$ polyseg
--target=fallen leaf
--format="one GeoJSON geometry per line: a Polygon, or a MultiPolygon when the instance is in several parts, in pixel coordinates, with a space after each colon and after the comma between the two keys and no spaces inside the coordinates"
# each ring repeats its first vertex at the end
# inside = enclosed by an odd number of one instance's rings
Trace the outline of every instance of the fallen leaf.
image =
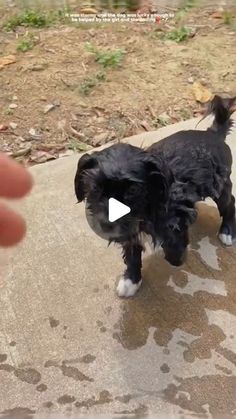
{"type": "Polygon", "coordinates": [[[143,127],[146,131],[151,131],[151,127],[149,125],[146,121],[142,121],[140,124],[142,128],[143,127]]]}
{"type": "Polygon", "coordinates": [[[8,130],[8,126],[4,124],[0,124],[0,132],[8,130]]]}
{"type": "Polygon", "coordinates": [[[44,112],[43,110],[44,114],[45,114],[54,109],[55,109],[55,108],[60,106],[60,102],[59,101],[55,101],[51,103],[46,105],[44,108],[44,112]]]}
{"type": "Polygon", "coordinates": [[[12,103],[9,105],[9,109],[15,109],[19,106],[15,103],[12,103]]]}
{"type": "Polygon", "coordinates": [[[189,77],[187,80],[189,84],[193,84],[194,82],[194,78],[193,77],[189,77]]]}
{"type": "Polygon", "coordinates": [[[36,163],[43,163],[50,160],[56,159],[56,156],[52,154],[45,152],[41,151],[37,151],[39,152],[33,153],[35,154],[30,157],[30,161],[36,163]]]}
{"type": "Polygon", "coordinates": [[[72,126],[70,127],[72,134],[73,132],[73,135],[77,137],[79,139],[83,139],[85,136],[83,133],[79,132],[74,128],[72,126]]]}
{"type": "Polygon", "coordinates": [[[152,117],[152,118],[156,119],[157,116],[156,115],[152,107],[150,106],[152,105],[148,105],[147,107],[147,111],[148,109],[150,113],[152,117]]]}
{"type": "Polygon", "coordinates": [[[29,146],[24,148],[23,148],[13,152],[12,155],[14,158],[24,156],[28,154],[29,154],[29,153],[31,150],[31,146],[29,146]]]}
{"type": "Polygon", "coordinates": [[[17,141],[22,142],[28,142],[31,141],[27,138],[24,138],[20,136],[18,138],[17,136],[17,141]]]}
{"type": "Polygon", "coordinates": [[[29,131],[29,133],[32,139],[39,140],[42,138],[42,134],[35,129],[33,128],[32,127],[29,131]]]}
{"type": "Polygon", "coordinates": [[[95,135],[93,140],[92,141],[93,146],[97,146],[102,145],[106,143],[109,137],[109,132],[105,132],[101,133],[97,135],[95,135]]]}
{"type": "Polygon", "coordinates": [[[0,70],[2,69],[6,66],[16,62],[16,57],[13,55],[7,55],[9,56],[5,56],[1,58],[0,59],[0,70]]]}
{"type": "Polygon", "coordinates": [[[205,103],[212,99],[213,98],[213,94],[205,87],[199,82],[194,82],[192,88],[193,93],[196,101],[201,103],[205,103]]]}
{"type": "Polygon", "coordinates": [[[9,124],[10,128],[12,128],[14,130],[17,128],[18,124],[13,122],[10,122],[9,124]]]}
{"type": "Polygon", "coordinates": [[[92,110],[96,115],[98,117],[102,116],[104,114],[105,110],[103,107],[95,106],[91,108],[93,109],[92,110]]]}

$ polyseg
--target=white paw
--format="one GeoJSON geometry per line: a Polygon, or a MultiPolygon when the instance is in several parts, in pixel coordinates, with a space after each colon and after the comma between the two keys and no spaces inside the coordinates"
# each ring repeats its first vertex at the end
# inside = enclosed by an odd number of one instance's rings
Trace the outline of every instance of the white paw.
{"type": "Polygon", "coordinates": [[[137,284],[131,283],[133,282],[129,279],[125,279],[124,277],[122,277],[119,282],[118,286],[117,287],[117,292],[119,297],[126,297],[126,298],[134,296],[140,287],[142,282],[142,280],[140,280],[137,284]]]}
{"type": "Polygon", "coordinates": [[[232,246],[233,242],[232,236],[231,235],[223,234],[219,234],[219,238],[222,243],[227,246],[232,246]]]}

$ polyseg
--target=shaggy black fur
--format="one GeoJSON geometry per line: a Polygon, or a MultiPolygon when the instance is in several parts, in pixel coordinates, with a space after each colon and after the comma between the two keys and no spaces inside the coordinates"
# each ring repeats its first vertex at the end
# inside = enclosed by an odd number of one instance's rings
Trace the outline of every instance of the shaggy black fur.
{"type": "Polygon", "coordinates": [[[210,105],[208,113],[214,113],[214,121],[211,127],[205,131],[196,130],[180,131],[156,143],[146,150],[126,144],[117,144],[98,152],[88,155],[84,155],[79,161],[75,181],[75,192],[79,202],[85,199],[93,217],[95,217],[104,231],[110,232],[110,241],[122,244],[124,261],[126,265],[125,278],[130,279],[134,285],[141,281],[141,256],[143,248],[140,237],[141,232],[151,235],[154,245],[161,243],[166,259],[173,265],[177,266],[183,263],[188,243],[188,227],[196,220],[197,214],[195,203],[210,197],[217,203],[220,214],[223,218],[220,233],[229,236],[232,240],[236,238],[235,209],[235,201],[232,195],[232,185],[230,179],[232,160],[231,152],[224,140],[232,125],[230,117],[235,108],[236,98],[223,99],[216,95],[210,105]],[[131,207],[131,213],[113,223],[108,222],[108,201],[111,196],[116,199],[131,207]]]}

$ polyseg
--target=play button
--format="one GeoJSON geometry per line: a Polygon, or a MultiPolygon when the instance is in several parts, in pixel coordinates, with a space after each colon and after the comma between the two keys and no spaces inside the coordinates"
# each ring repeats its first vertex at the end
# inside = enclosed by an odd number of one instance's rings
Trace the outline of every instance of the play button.
{"type": "Polygon", "coordinates": [[[110,198],[108,202],[108,216],[109,222],[113,222],[121,218],[129,213],[130,213],[131,209],[128,206],[113,198],[110,198]]]}
{"type": "Polygon", "coordinates": [[[89,225],[94,232],[99,236],[104,239],[109,241],[113,240],[117,240],[124,236],[125,233],[126,237],[133,228],[137,229],[137,220],[130,215],[129,214],[129,218],[124,216],[131,213],[131,208],[114,198],[109,198],[106,205],[97,206],[95,211],[91,210],[90,204],[86,201],[85,211],[87,220],[89,225]]]}

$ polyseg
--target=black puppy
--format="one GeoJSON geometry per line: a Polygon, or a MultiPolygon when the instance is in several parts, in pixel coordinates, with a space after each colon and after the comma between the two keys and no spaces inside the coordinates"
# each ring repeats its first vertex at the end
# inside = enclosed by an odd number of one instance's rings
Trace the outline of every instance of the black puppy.
{"type": "Polygon", "coordinates": [[[120,297],[132,297],[141,285],[141,257],[143,249],[142,240],[142,233],[150,234],[154,246],[161,245],[164,251],[165,257],[172,265],[178,266],[184,262],[186,249],[189,242],[188,233],[188,228],[197,218],[196,202],[201,201],[208,197],[212,198],[217,204],[222,220],[219,237],[224,245],[231,245],[236,238],[235,207],[235,200],[232,194],[232,184],[230,178],[232,162],[231,151],[225,141],[226,136],[233,124],[230,118],[236,107],[236,98],[226,99],[215,96],[210,105],[209,113],[214,113],[214,120],[212,126],[205,131],[196,130],[180,131],[156,143],[146,150],[126,144],[117,144],[98,152],[94,152],[90,155],[86,154],[79,160],[75,181],[75,192],[79,202],[85,200],[91,215],[99,225],[102,231],[106,231],[110,242],[119,243],[123,249],[123,256],[126,267],[124,275],[119,282],[117,290],[120,297]],[[108,220],[108,200],[112,197],[131,207],[131,213],[111,224],[108,220]]]}

